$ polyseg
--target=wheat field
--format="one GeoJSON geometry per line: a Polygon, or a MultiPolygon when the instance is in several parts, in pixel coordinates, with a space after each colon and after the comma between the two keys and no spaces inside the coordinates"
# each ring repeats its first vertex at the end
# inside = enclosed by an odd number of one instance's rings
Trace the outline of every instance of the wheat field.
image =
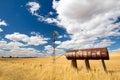
{"type": "Polygon", "coordinates": [[[120,52],[116,52],[118,53],[114,53],[110,54],[110,60],[106,60],[105,62],[107,67],[107,73],[102,70],[101,67],[100,60],[90,60],[91,70],[92,71],[87,71],[85,68],[84,61],[82,60],[77,60],[78,66],[78,70],[75,69],[71,67],[71,61],[66,59],[64,56],[60,57],[56,57],[56,60],[54,64],[52,62],[52,57],[33,58],[0,58],[0,80],[120,80],[120,52]]]}

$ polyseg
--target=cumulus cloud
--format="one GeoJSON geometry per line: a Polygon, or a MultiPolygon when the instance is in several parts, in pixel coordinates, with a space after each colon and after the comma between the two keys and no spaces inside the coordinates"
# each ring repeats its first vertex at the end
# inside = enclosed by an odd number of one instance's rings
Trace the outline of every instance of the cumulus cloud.
{"type": "Polygon", "coordinates": [[[86,0],[69,0],[71,1],[67,0],[61,0],[59,1],[53,0],[53,8],[57,10],[57,14],[58,13],[60,18],[65,17],[66,19],[68,18],[74,20],[79,20],[84,21],[89,20],[97,16],[98,15],[100,15],[110,11],[114,9],[115,10],[119,10],[119,6],[120,2],[117,0],[107,0],[103,1],[93,0],[94,1],[86,0]],[[116,5],[114,4],[115,2],[116,4],[116,5]],[[75,11],[70,11],[73,10],[75,11]],[[58,6],[55,6],[56,5],[58,6]]]}
{"type": "Polygon", "coordinates": [[[54,13],[50,11],[49,14],[49,15],[53,15],[54,13]]]}
{"type": "Polygon", "coordinates": [[[60,44],[62,42],[60,41],[55,41],[55,44],[60,44]]]}
{"type": "Polygon", "coordinates": [[[0,27],[0,32],[4,32],[3,31],[0,27]]]}
{"type": "MultiPolygon", "coordinates": [[[[37,12],[40,8],[40,4],[38,2],[33,1],[29,2],[25,5],[29,6],[29,9],[27,9],[31,12],[29,13],[33,13],[31,14],[37,17],[38,17],[39,22],[40,21],[43,21],[50,24],[51,23],[53,23],[59,25],[59,21],[57,19],[48,17],[44,17],[47,15],[43,16],[42,16],[37,12]]],[[[49,15],[53,15],[53,12],[50,11],[48,14],[49,15]]]]}
{"type": "MultiPolygon", "coordinates": [[[[3,26],[7,26],[7,23],[3,20],[0,19],[0,27],[3,26]]],[[[3,32],[2,28],[0,28],[0,32],[3,32]]]]}
{"type": "Polygon", "coordinates": [[[38,50],[36,50],[35,48],[31,48],[27,47],[27,48],[22,47],[26,45],[19,42],[13,42],[15,41],[8,42],[4,40],[1,40],[0,43],[0,52],[1,50],[0,56],[9,57],[9,56],[16,57],[37,57],[45,55],[44,54],[38,50]]]}
{"type": "Polygon", "coordinates": [[[8,55],[12,55],[14,57],[18,57],[16,56],[21,57],[37,57],[45,55],[44,54],[40,52],[40,51],[33,48],[14,48],[16,49],[11,49],[9,52],[11,53],[8,55]],[[18,53],[18,51],[19,51],[19,52],[18,53]]]}
{"type": "Polygon", "coordinates": [[[52,54],[53,52],[53,47],[50,45],[48,45],[44,47],[44,49],[48,54],[52,54]]]}
{"type": "Polygon", "coordinates": [[[115,43],[116,43],[113,39],[112,41],[110,37],[120,37],[120,22],[115,23],[120,15],[120,9],[119,4],[120,6],[120,1],[118,0],[107,0],[103,1],[99,0],[78,0],[53,0],[52,4],[53,9],[55,9],[57,15],[56,18],[45,17],[40,15],[36,15],[40,21],[44,21],[50,24],[53,23],[54,23],[58,26],[66,29],[67,33],[71,35],[70,36],[71,39],[60,43],[58,47],[56,48],[76,49],[94,47],[107,47],[115,43]]]}
{"type": "Polygon", "coordinates": [[[47,43],[47,40],[49,40],[48,38],[44,38],[43,36],[39,34],[34,32],[34,36],[29,36],[25,34],[21,34],[17,32],[16,32],[12,34],[8,34],[4,37],[9,40],[3,40],[5,39],[0,40],[0,52],[1,50],[0,56],[9,57],[9,56],[18,57],[35,57],[44,56],[44,53],[41,52],[41,50],[38,50],[33,47],[30,47],[31,45],[36,46],[43,45],[47,43]]]}
{"type": "Polygon", "coordinates": [[[7,26],[7,23],[3,20],[0,19],[0,26],[7,26]]]}
{"type": "MultiPolygon", "coordinates": [[[[42,16],[37,12],[40,8],[40,4],[38,2],[32,1],[30,2],[29,2],[26,4],[29,8],[28,9],[31,14],[32,12],[32,15],[36,16],[36,18],[37,16],[39,21],[43,21],[49,23],[58,23],[58,21],[56,19],[52,18],[47,18],[43,16],[42,16]]],[[[54,13],[50,12],[48,14],[52,15],[54,13]]]]}
{"type": "MultiPolygon", "coordinates": [[[[46,50],[47,55],[52,55],[53,53],[53,47],[50,45],[48,45],[44,47],[45,52],[46,50]]],[[[55,48],[55,55],[61,55],[65,54],[65,51],[64,50],[59,48],[55,48]]]]}
{"type": "Polygon", "coordinates": [[[45,38],[41,36],[43,35],[36,34],[35,36],[30,36],[29,38],[29,36],[25,34],[21,34],[16,32],[12,34],[8,34],[4,37],[6,38],[13,41],[21,41],[27,43],[27,45],[32,45],[36,46],[46,44],[47,42],[48,39],[49,41],[49,38],[45,38]]]}
{"type": "Polygon", "coordinates": [[[61,0],[59,1],[53,0],[53,7],[56,11],[58,15],[57,18],[58,21],[59,19],[59,24],[64,28],[65,28],[68,33],[71,34],[71,40],[66,41],[59,45],[58,47],[61,48],[79,48],[96,47],[104,47],[111,46],[109,45],[116,43],[113,41],[111,41],[109,37],[114,36],[119,37],[120,35],[120,23],[114,23],[120,15],[120,9],[119,4],[120,6],[120,1],[116,0],[107,0],[103,1],[93,0],[92,1],[88,0],[61,0]],[[97,44],[94,43],[97,42],[97,44]],[[106,40],[107,39],[109,40],[106,40]]]}
{"type": "Polygon", "coordinates": [[[28,2],[27,5],[28,6],[30,7],[29,10],[32,14],[33,15],[37,15],[37,12],[35,11],[38,11],[40,7],[40,5],[36,2],[28,2]]]}
{"type": "Polygon", "coordinates": [[[6,38],[14,41],[22,41],[27,42],[29,37],[27,35],[18,33],[19,32],[15,32],[12,34],[8,34],[4,37],[6,38]]]}
{"type": "Polygon", "coordinates": [[[46,38],[44,38],[40,36],[31,36],[28,42],[28,45],[37,45],[35,46],[45,44],[48,42],[45,40],[49,40],[46,38]]]}
{"type": "Polygon", "coordinates": [[[24,44],[19,42],[13,42],[15,41],[9,42],[8,42],[4,40],[0,40],[0,49],[7,50],[9,50],[21,47],[22,46],[24,46],[24,44]]]}

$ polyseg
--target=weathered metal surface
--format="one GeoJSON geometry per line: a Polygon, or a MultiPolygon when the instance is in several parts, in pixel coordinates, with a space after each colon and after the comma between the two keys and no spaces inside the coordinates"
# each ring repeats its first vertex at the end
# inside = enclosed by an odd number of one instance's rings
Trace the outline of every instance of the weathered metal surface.
{"type": "Polygon", "coordinates": [[[70,50],[66,51],[66,58],[69,59],[94,59],[92,60],[102,59],[109,60],[109,56],[107,48],[92,48],[90,49],[86,49],[74,50],[70,50]]]}

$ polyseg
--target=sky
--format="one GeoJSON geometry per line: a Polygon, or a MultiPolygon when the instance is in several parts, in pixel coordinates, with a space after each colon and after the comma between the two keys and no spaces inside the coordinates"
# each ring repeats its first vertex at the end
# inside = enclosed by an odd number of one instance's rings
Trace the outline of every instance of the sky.
{"type": "Polygon", "coordinates": [[[66,52],[66,50],[79,49],[92,48],[103,47],[107,47],[109,51],[109,52],[114,51],[120,51],[120,0],[103,0],[105,1],[99,0],[21,0],[23,1],[15,0],[0,0],[0,56],[9,57],[9,56],[18,57],[34,57],[47,56],[52,55],[52,43],[53,39],[52,38],[52,32],[55,31],[57,36],[55,43],[56,51],[56,55],[64,55],[66,52]]]}

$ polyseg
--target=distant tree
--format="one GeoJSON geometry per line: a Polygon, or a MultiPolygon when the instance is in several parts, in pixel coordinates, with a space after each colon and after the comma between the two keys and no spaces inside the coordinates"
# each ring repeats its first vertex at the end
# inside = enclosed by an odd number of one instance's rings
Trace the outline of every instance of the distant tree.
{"type": "Polygon", "coordinates": [[[9,58],[12,58],[12,56],[9,56],[9,58]]]}

